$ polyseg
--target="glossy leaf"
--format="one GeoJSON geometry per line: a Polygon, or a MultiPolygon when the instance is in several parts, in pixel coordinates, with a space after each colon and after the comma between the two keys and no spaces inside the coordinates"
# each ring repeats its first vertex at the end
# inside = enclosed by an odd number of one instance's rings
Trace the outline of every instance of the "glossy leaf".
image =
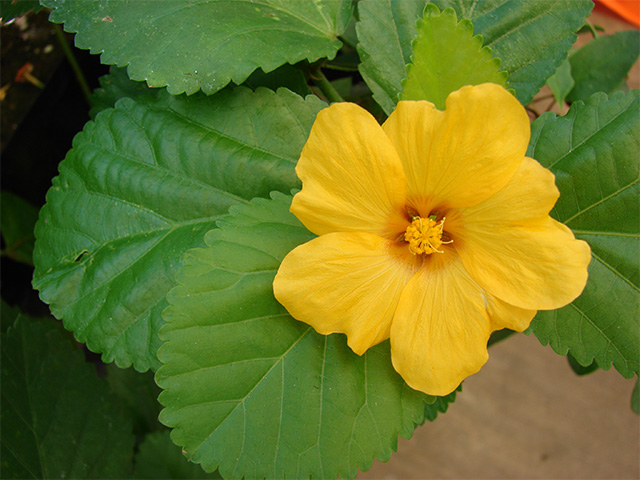
{"type": "Polygon", "coordinates": [[[0,196],[0,228],[5,245],[1,253],[16,261],[31,265],[33,264],[32,258],[34,242],[34,227],[38,217],[38,209],[26,201],[19,197],[8,192],[2,192],[0,196]]]}
{"type": "Polygon", "coordinates": [[[38,479],[63,478],[130,478],[134,441],[131,422],[119,399],[110,393],[106,381],[98,377],[94,366],[85,362],[83,353],[76,348],[70,337],[51,319],[39,320],[20,315],[15,323],[2,338],[2,398],[0,415],[2,423],[2,478],[38,479]]]}
{"type": "Polygon", "coordinates": [[[309,326],[290,317],[273,296],[272,281],[282,259],[291,249],[313,237],[289,211],[291,197],[274,193],[271,200],[257,199],[250,204],[231,209],[232,216],[219,221],[219,227],[206,234],[206,247],[189,251],[177,286],[169,294],[170,307],[165,311],[166,324],[160,333],[165,342],[158,354],[164,364],[157,373],[156,380],[164,390],[159,399],[165,407],[159,419],[173,429],[172,439],[186,451],[189,458],[208,471],[218,468],[224,478],[354,478],[358,469],[368,470],[374,457],[387,461],[397,444],[397,436],[410,437],[416,425],[444,410],[455,393],[431,405],[435,399],[410,389],[391,366],[389,342],[385,342],[358,356],[350,350],[343,335],[320,336],[309,326]]]}
{"type": "Polygon", "coordinates": [[[152,87],[166,87],[171,94],[194,93],[199,90],[211,94],[225,87],[230,81],[240,85],[257,67],[268,73],[286,63],[296,63],[305,59],[312,62],[324,57],[333,58],[342,44],[337,38],[346,28],[352,13],[352,0],[297,0],[293,2],[278,0],[264,0],[260,2],[224,0],[187,1],[177,0],[123,2],[119,0],[42,0],[44,5],[53,9],[50,18],[52,22],[63,23],[66,31],[77,32],[75,46],[101,54],[102,63],[128,67],[129,76],[135,81],[145,81],[152,87]]]}
{"type": "Polygon", "coordinates": [[[640,30],[630,30],[621,32],[608,36],[601,36],[588,43],[569,57],[572,73],[575,80],[575,85],[567,97],[568,101],[586,100],[590,96],[597,92],[611,93],[623,83],[632,65],[637,61],[640,54],[640,30]]]}
{"type": "Polygon", "coordinates": [[[555,100],[558,105],[562,105],[575,84],[571,70],[571,64],[567,58],[557,69],[555,74],[548,79],[547,82],[553,93],[555,100]]]}
{"type": "Polygon", "coordinates": [[[199,465],[189,462],[181,451],[171,440],[169,430],[164,430],[147,435],[140,447],[135,459],[135,478],[152,480],[159,479],[167,480],[172,479],[219,479],[223,478],[216,472],[207,474],[199,465]]]}
{"type": "Polygon", "coordinates": [[[441,110],[445,110],[445,102],[448,95],[466,85],[478,85],[484,83],[495,83],[506,87],[506,73],[500,71],[500,59],[491,58],[491,49],[482,46],[482,36],[473,36],[473,25],[467,20],[457,21],[456,15],[452,8],[441,13],[435,5],[427,3],[423,18],[419,19],[417,25],[417,36],[412,45],[413,53],[411,57],[412,62],[407,68],[407,77],[403,81],[403,91],[400,96],[400,100],[428,100],[441,110]]]}
{"type": "Polygon", "coordinates": [[[276,190],[288,191],[299,184],[294,167],[315,116],[324,104],[315,97],[302,98],[285,89],[277,91],[239,89],[224,91],[211,98],[203,95],[172,97],[165,92],[156,99],[147,96],[121,99],[115,108],[101,112],[74,140],[74,146],[60,166],[60,175],[54,179],[36,229],[34,285],[55,316],[93,351],[102,353],[104,362],[115,362],[122,367],[133,365],[141,371],[158,366],[156,353],[160,343],[157,333],[162,321],[161,312],[166,306],[165,295],[175,283],[174,276],[186,250],[203,244],[204,235],[231,206],[276,190]]]}
{"type": "Polygon", "coordinates": [[[639,368],[640,350],[640,214],[638,199],[640,194],[638,153],[640,146],[640,115],[638,90],[625,95],[618,93],[609,98],[603,94],[595,94],[584,105],[581,101],[573,105],[566,117],[557,117],[551,113],[543,115],[533,124],[532,139],[528,153],[554,172],[561,195],[551,215],[571,228],[576,236],[590,243],[592,254],[588,283],[582,295],[570,305],[555,311],[539,312],[531,325],[533,332],[543,344],[550,344],[556,352],[563,355],[569,352],[584,367],[595,361],[601,368],[608,369],[612,363],[623,376],[630,378],[639,368]]]}

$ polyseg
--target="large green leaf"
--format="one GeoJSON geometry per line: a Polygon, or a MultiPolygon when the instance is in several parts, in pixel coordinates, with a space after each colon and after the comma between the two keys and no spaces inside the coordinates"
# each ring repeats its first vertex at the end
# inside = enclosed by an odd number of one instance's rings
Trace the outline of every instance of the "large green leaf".
{"type": "MultiPolygon", "coordinates": [[[[509,85],[515,90],[517,98],[524,104],[528,104],[539,89],[563,61],[576,38],[575,32],[583,25],[592,5],[591,0],[435,0],[435,4],[442,10],[452,6],[460,19],[472,20],[475,34],[483,35],[484,42],[493,52],[493,56],[502,59],[501,68],[507,72],[509,85]]],[[[360,68],[363,77],[374,93],[374,97],[387,114],[393,110],[402,90],[402,81],[407,75],[406,66],[410,61],[412,41],[416,34],[415,21],[422,16],[425,0],[371,0],[357,4],[360,20],[357,25],[359,43],[358,48],[362,61],[360,68]]]]}
{"type": "Polygon", "coordinates": [[[452,8],[441,13],[435,5],[427,3],[423,18],[418,20],[417,27],[418,35],[413,43],[412,63],[407,67],[407,78],[403,80],[403,91],[400,96],[400,100],[428,100],[441,110],[445,110],[445,101],[450,93],[466,85],[478,85],[484,83],[495,83],[506,87],[506,73],[499,71],[500,59],[491,58],[491,49],[482,46],[482,39],[480,35],[473,36],[473,26],[469,20],[457,21],[456,15],[452,8]]]}
{"type": "Polygon", "coordinates": [[[554,217],[571,228],[577,237],[589,242],[592,250],[592,261],[589,268],[589,279],[583,294],[571,304],[559,310],[539,313],[532,323],[532,330],[543,344],[549,343],[558,354],[569,352],[582,365],[587,367],[594,359],[600,367],[607,369],[613,364],[623,376],[628,377],[639,370],[640,352],[640,243],[639,173],[638,152],[640,148],[640,103],[638,90],[625,95],[618,93],[609,98],[604,94],[596,94],[587,101],[575,103],[564,118],[551,113],[543,115],[533,124],[532,139],[528,153],[554,172],[561,195],[552,213],[554,217]]]}
{"type": "Polygon", "coordinates": [[[575,81],[575,85],[567,97],[568,101],[585,100],[594,93],[601,91],[608,94],[612,93],[616,88],[620,87],[632,66],[637,60],[640,53],[640,30],[631,30],[621,32],[608,36],[603,36],[596,38],[574,53],[569,58],[572,74],[575,81]]]}
{"type": "Polygon", "coordinates": [[[250,204],[232,208],[232,216],[219,221],[219,228],[207,233],[205,247],[189,251],[177,286],[169,294],[170,307],[165,311],[166,324],[160,333],[165,342],[158,354],[164,364],[155,375],[158,383],[164,390],[159,399],[165,407],[160,416],[161,421],[174,429],[172,439],[186,451],[189,458],[208,471],[218,468],[224,478],[353,478],[359,469],[368,470],[374,457],[387,461],[397,444],[397,436],[410,437],[416,425],[444,410],[455,393],[431,405],[434,399],[410,389],[391,366],[389,342],[385,342],[358,356],[350,350],[343,335],[318,335],[310,326],[292,319],[272,295],[272,281],[283,257],[293,248],[313,237],[289,211],[291,197],[273,192],[272,200],[257,199],[250,204]]]}
{"type": "Polygon", "coordinates": [[[2,334],[2,397],[0,418],[2,422],[2,478],[33,479],[67,478],[71,479],[106,478],[130,478],[131,473],[134,439],[131,422],[119,399],[110,393],[105,380],[98,377],[94,366],[85,362],[83,353],[77,349],[69,336],[51,319],[38,320],[21,315],[6,334],[2,334]]]}
{"type": "Polygon", "coordinates": [[[220,475],[216,473],[206,473],[199,465],[189,462],[178,448],[172,443],[168,429],[147,435],[140,447],[135,459],[135,479],[161,479],[165,480],[176,479],[221,479],[220,475]]]}
{"type": "Polygon", "coordinates": [[[117,0],[42,0],[45,6],[53,8],[50,18],[52,22],[65,24],[65,30],[76,33],[76,46],[101,54],[102,63],[128,67],[128,73],[133,80],[146,81],[151,87],[166,87],[171,94],[193,93],[201,89],[208,94],[218,91],[231,81],[240,85],[258,66],[267,73],[288,62],[292,64],[305,59],[312,62],[324,57],[333,58],[342,44],[337,38],[346,28],[352,13],[352,0],[263,0],[256,2],[249,0],[139,0],[128,2],[117,0]]]}
{"type": "Polygon", "coordinates": [[[60,166],[60,174],[53,182],[36,228],[34,285],[57,318],[93,351],[103,353],[104,362],[116,361],[121,368],[133,364],[138,371],[157,367],[158,330],[162,322],[160,313],[166,306],[165,295],[174,284],[174,275],[186,250],[203,244],[203,236],[231,206],[276,190],[286,191],[299,185],[294,166],[316,115],[324,104],[315,97],[302,98],[285,89],[274,92],[264,89],[255,92],[239,87],[208,98],[203,95],[172,97],[165,92],[157,98],[143,96],[119,101],[116,108],[103,111],[74,140],[73,148],[60,166]]]}
{"type": "Polygon", "coordinates": [[[577,38],[576,32],[582,27],[593,6],[591,0],[438,0],[433,0],[440,8],[453,7],[460,18],[468,18],[473,22],[474,32],[483,36],[485,45],[491,48],[494,56],[502,60],[501,68],[508,72],[510,87],[514,89],[517,97],[523,105],[528,104],[538,91],[553,74],[567,56],[569,50],[577,38]]]}

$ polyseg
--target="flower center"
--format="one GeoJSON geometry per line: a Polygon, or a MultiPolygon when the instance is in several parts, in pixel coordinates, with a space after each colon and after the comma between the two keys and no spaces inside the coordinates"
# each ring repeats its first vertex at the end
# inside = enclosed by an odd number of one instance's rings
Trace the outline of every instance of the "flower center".
{"type": "Polygon", "coordinates": [[[450,244],[454,240],[444,241],[442,239],[445,217],[440,222],[436,222],[434,215],[427,218],[416,216],[412,219],[412,223],[408,226],[404,235],[404,239],[409,243],[409,249],[414,255],[423,254],[431,254],[435,252],[445,253],[437,249],[443,244],[450,244]]]}

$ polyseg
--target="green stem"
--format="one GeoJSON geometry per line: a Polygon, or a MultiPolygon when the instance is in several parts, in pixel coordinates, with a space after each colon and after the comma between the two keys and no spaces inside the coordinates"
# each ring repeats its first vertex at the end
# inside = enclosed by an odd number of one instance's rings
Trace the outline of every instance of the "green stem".
{"type": "Polygon", "coordinates": [[[339,65],[337,64],[325,64],[324,68],[331,70],[343,71],[348,72],[357,72],[358,68],[356,67],[339,65]]]}
{"type": "Polygon", "coordinates": [[[91,97],[91,90],[85,77],[73,53],[61,28],[58,24],[53,24],[56,36],[66,58],[71,66],[78,83],[88,104],[91,105],[90,95],[91,97]]]}
{"type": "Polygon", "coordinates": [[[589,22],[586,22],[586,24],[590,31],[593,37],[593,39],[597,39],[599,36],[597,32],[595,27],[589,22]]]}
{"type": "Polygon", "coordinates": [[[330,102],[342,102],[344,101],[339,94],[331,84],[321,70],[319,65],[314,65],[310,70],[310,77],[321,91],[325,97],[330,102]]]}

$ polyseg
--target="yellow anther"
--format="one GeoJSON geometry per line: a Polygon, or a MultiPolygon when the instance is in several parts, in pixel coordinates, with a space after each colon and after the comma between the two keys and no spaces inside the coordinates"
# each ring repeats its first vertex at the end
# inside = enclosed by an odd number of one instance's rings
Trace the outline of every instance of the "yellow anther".
{"type": "Polygon", "coordinates": [[[409,250],[415,255],[422,254],[445,253],[437,249],[443,244],[447,244],[452,243],[452,240],[446,241],[442,240],[445,218],[438,222],[432,217],[428,218],[414,217],[412,223],[408,226],[404,235],[404,239],[409,243],[409,250]]]}

